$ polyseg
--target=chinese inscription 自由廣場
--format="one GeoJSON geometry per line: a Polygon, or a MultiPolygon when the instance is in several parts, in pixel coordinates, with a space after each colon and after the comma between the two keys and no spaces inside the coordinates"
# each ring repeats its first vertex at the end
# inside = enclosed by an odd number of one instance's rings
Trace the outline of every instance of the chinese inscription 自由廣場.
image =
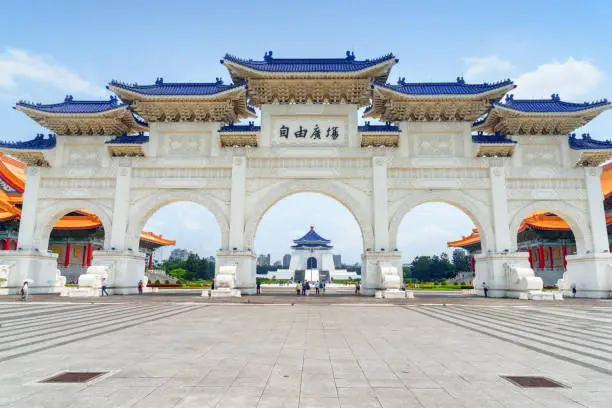
{"type": "MultiPolygon", "coordinates": [[[[305,127],[301,125],[299,127],[293,134],[295,139],[306,139],[306,138],[322,140],[322,133],[320,128],[318,124],[315,125],[311,132],[305,127]]],[[[326,129],[326,132],[324,138],[326,139],[337,140],[340,136],[337,126],[331,126],[326,129]]],[[[289,126],[282,125],[279,130],[279,138],[289,139],[291,134],[289,126]]]]}

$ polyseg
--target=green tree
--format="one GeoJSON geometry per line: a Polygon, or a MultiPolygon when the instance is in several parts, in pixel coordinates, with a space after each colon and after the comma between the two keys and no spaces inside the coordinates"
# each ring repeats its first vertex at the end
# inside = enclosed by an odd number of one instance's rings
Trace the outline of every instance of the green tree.
{"type": "Polygon", "coordinates": [[[455,248],[452,253],[452,262],[457,272],[462,271],[470,271],[471,269],[470,259],[469,256],[465,250],[460,248],[455,248]]]}

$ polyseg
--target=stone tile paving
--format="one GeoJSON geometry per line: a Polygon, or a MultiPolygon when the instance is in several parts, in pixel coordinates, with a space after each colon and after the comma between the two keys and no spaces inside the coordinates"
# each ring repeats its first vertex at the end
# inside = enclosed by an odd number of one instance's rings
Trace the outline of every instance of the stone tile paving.
{"type": "Polygon", "coordinates": [[[0,303],[0,406],[21,407],[519,407],[612,407],[612,310],[605,301],[541,303],[493,300],[417,302],[408,305],[332,304],[322,302],[307,304],[219,304],[181,298],[176,302],[162,302],[157,298],[116,297],[92,304],[53,301],[25,305],[14,302],[0,303]],[[110,371],[110,375],[89,384],[41,384],[36,382],[62,371],[110,371]],[[561,382],[569,388],[543,389],[521,389],[503,379],[499,375],[541,375],[561,382]]]}

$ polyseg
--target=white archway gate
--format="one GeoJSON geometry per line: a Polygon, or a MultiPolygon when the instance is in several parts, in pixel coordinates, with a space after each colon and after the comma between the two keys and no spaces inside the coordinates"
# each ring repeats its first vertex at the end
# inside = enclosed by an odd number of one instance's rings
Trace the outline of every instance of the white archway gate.
{"type": "Polygon", "coordinates": [[[608,101],[580,104],[562,102],[557,96],[537,102],[500,98],[515,86],[509,81],[492,84],[467,84],[463,81],[430,84],[384,83],[397,59],[393,56],[358,61],[351,52],[344,58],[315,60],[275,59],[270,51],[262,61],[243,60],[227,55],[223,61],[235,83],[169,84],[159,78],[155,85],[145,86],[112,82],[108,88],[124,101],[84,102],[69,98],[56,106],[19,103],[16,107],[58,135],[23,143],[0,145],[0,149],[29,163],[17,251],[4,251],[0,256],[18,281],[36,270],[50,278],[41,280],[40,291],[50,291],[55,271],[46,248],[49,226],[60,210],[84,207],[96,211],[110,231],[104,250],[94,254],[94,260],[114,265],[120,278],[114,283],[124,293],[133,292],[144,267],[135,247],[144,222],[158,208],[172,201],[192,201],[207,207],[215,216],[222,232],[222,245],[217,255],[217,270],[233,271],[228,283],[246,294],[255,290],[255,256],[253,242],[257,226],[266,210],[285,196],[300,192],[322,193],[338,200],[353,214],[362,231],[364,247],[362,273],[364,293],[397,289],[402,278],[401,255],[395,247],[398,224],[406,213],[419,204],[432,201],[447,202],[465,211],[479,228],[484,251],[477,259],[477,282],[486,282],[491,296],[517,296],[521,283],[512,267],[528,268],[527,255],[516,251],[516,224],[533,210],[551,210],[566,219],[576,235],[578,253],[568,260],[568,280],[579,283],[581,296],[608,297],[612,288],[608,244],[598,165],[609,158],[612,144],[565,136],[609,107],[608,101]],[[261,109],[261,125],[235,125],[231,122],[256,115],[247,102],[261,109]],[[365,114],[388,123],[358,126],[358,108],[369,105],[365,114]],[[147,130],[149,135],[124,135],[147,130]]]}

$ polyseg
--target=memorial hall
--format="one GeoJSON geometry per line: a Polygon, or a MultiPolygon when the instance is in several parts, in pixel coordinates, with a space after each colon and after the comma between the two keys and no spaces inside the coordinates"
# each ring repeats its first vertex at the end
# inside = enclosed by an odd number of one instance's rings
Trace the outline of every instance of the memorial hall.
{"type": "Polygon", "coordinates": [[[115,294],[137,293],[136,283],[144,277],[147,253],[156,245],[169,245],[165,238],[142,232],[147,220],[163,206],[181,200],[203,205],[215,216],[221,231],[221,245],[216,254],[216,292],[233,296],[254,294],[256,285],[255,233],[263,216],[277,202],[290,195],[305,192],[325,194],[346,206],[360,227],[362,242],[362,294],[388,298],[400,296],[403,280],[397,230],[404,216],[417,206],[427,202],[446,202],[465,212],[476,226],[478,250],[474,250],[475,291],[482,296],[486,286],[489,296],[534,299],[546,297],[543,279],[534,272],[541,267],[564,268],[557,283],[562,292],[576,287],[578,297],[609,298],[612,292],[612,265],[601,181],[602,165],[612,157],[612,143],[578,131],[611,106],[607,100],[569,101],[556,94],[536,100],[513,97],[513,80],[470,84],[461,77],[439,82],[417,83],[400,75],[398,81],[390,81],[392,70],[401,71],[396,55],[360,59],[352,52],[333,58],[287,58],[268,51],[259,60],[226,54],[219,62],[227,71],[227,78],[180,83],[159,76],[146,85],[111,79],[106,88],[113,94],[105,100],[85,100],[69,94],[62,102],[18,102],[15,108],[52,133],[25,141],[0,143],[4,159],[23,174],[19,208],[18,243],[0,250],[0,270],[7,293],[16,293],[24,279],[30,279],[32,293],[61,293],[65,279],[58,268],[64,255],[91,258],[78,281],[95,288],[103,278],[115,294]],[[72,244],[79,252],[57,249],[62,226],[78,221],[104,229],[89,253],[87,237],[72,244]],[[559,242],[557,246],[539,244],[543,240],[559,242]]]}

